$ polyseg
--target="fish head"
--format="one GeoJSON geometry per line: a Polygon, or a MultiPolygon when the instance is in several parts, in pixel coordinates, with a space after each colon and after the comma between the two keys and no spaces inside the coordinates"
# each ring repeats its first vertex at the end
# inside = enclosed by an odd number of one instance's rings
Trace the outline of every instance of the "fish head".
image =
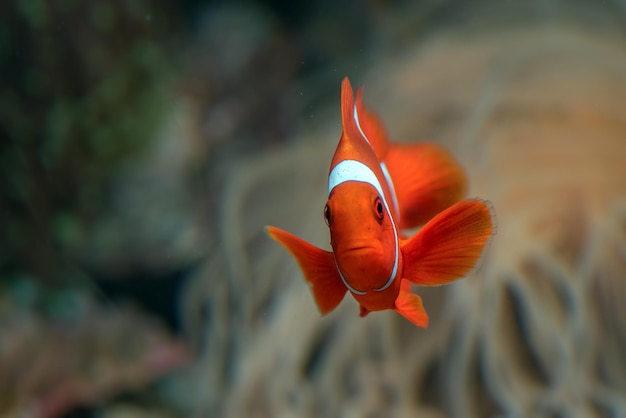
{"type": "Polygon", "coordinates": [[[365,292],[383,287],[388,282],[397,259],[397,237],[389,210],[384,198],[374,186],[365,182],[349,181],[335,187],[330,194],[324,210],[324,216],[330,230],[331,242],[337,265],[343,277],[353,289],[365,292]]]}

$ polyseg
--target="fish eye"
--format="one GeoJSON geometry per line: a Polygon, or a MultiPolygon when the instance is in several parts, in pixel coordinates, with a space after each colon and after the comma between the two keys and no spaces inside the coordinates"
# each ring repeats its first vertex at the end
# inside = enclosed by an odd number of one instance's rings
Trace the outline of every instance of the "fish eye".
{"type": "Polygon", "coordinates": [[[324,218],[327,225],[328,226],[330,226],[331,220],[331,212],[329,207],[327,203],[324,208],[324,218]]]}
{"type": "Polygon", "coordinates": [[[384,216],[384,206],[382,201],[380,197],[376,197],[374,201],[374,212],[378,220],[382,220],[384,216]]]}

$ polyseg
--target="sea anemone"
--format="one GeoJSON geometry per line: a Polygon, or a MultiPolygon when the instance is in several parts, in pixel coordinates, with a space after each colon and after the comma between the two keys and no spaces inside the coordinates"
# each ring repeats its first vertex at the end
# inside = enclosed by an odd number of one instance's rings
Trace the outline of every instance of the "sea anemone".
{"type": "Polygon", "coordinates": [[[471,184],[470,194],[491,199],[498,215],[498,230],[481,268],[471,276],[445,288],[419,289],[432,320],[427,330],[417,329],[393,313],[381,312],[361,320],[356,303],[347,297],[335,312],[321,318],[297,266],[282,249],[263,234],[262,224],[277,224],[319,245],[327,244],[328,234],[322,219],[326,171],[339,134],[338,125],[310,133],[295,147],[241,161],[229,170],[219,219],[221,246],[186,291],[185,322],[202,354],[195,380],[195,411],[201,416],[477,416],[603,416],[626,413],[626,403],[619,394],[626,392],[626,307],[620,300],[626,289],[626,121],[622,109],[626,99],[626,56],[619,42],[572,27],[548,25],[478,33],[442,34],[373,69],[364,81],[366,100],[380,111],[394,140],[436,139],[449,146],[467,168],[471,184]]]}

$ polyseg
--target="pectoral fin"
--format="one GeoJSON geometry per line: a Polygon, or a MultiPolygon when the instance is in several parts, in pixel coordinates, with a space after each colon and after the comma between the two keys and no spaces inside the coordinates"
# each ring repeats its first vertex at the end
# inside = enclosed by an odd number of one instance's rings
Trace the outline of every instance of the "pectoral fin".
{"type": "Polygon", "coordinates": [[[288,232],[272,226],[267,226],[266,229],[271,238],[277,241],[287,249],[297,261],[304,275],[306,280],[311,286],[314,297],[319,309],[323,315],[336,308],[343,298],[347,290],[338,273],[333,254],[330,252],[320,249],[288,232]]]}
{"type": "Polygon", "coordinates": [[[411,238],[407,241],[402,243],[401,249],[405,261],[403,277],[415,284],[425,286],[442,285],[466,276],[477,264],[495,228],[495,218],[492,207],[489,202],[477,199],[468,199],[455,204],[435,217],[411,238]]]}
{"type": "Polygon", "coordinates": [[[419,295],[411,293],[410,283],[406,280],[402,280],[400,292],[395,302],[395,311],[397,312],[418,327],[426,328],[428,325],[428,315],[423,306],[422,300],[419,295]]]}

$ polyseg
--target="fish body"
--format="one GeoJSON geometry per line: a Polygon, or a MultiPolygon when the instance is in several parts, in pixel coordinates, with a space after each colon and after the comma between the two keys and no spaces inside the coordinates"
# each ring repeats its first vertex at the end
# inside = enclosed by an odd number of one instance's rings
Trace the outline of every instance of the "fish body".
{"type": "Polygon", "coordinates": [[[332,251],[320,249],[288,232],[272,226],[267,227],[268,234],[281,244],[294,256],[311,288],[316,302],[323,315],[331,311],[341,302],[347,291],[360,303],[360,315],[364,316],[373,311],[393,309],[419,327],[427,327],[428,318],[420,297],[411,292],[411,284],[429,286],[445,284],[467,275],[477,263],[494,230],[493,210],[489,202],[478,199],[462,199],[467,189],[467,180],[464,171],[451,154],[434,143],[398,144],[390,142],[380,118],[363,105],[362,89],[357,90],[356,100],[349,80],[344,78],[341,91],[342,135],[332,160],[329,173],[328,198],[324,211],[324,218],[329,228],[332,251]],[[409,239],[401,230],[425,225],[409,239]]]}

